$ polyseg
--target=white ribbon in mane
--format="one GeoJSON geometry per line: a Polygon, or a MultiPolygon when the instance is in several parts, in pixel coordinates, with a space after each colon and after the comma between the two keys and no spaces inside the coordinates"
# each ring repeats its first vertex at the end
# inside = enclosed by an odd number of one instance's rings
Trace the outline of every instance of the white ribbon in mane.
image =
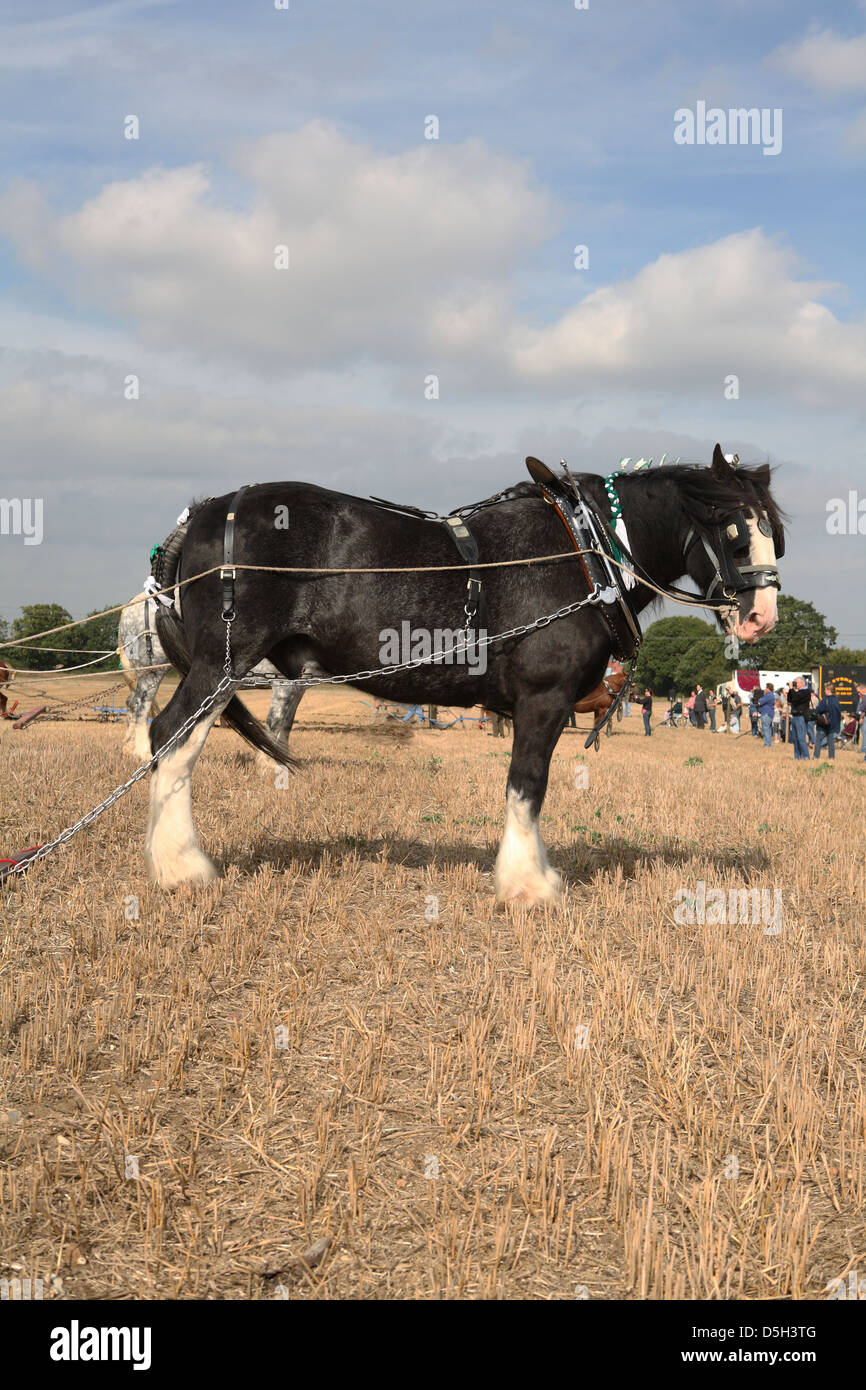
{"type": "Polygon", "coordinates": [[[173,607],[173,600],[171,596],[167,594],[162,594],[158,592],[159,586],[153,576],[149,574],[142,587],[145,594],[156,599],[160,603],[165,606],[169,607],[173,607]]]}

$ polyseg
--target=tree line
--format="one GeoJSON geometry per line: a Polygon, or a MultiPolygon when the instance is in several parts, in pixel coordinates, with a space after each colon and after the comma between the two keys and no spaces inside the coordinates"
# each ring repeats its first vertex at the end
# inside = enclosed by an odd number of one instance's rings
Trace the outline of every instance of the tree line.
{"type": "MultiPolygon", "coordinates": [[[[117,670],[119,660],[116,654],[119,614],[115,613],[102,617],[93,617],[102,610],[93,610],[86,621],[67,631],[54,634],[21,647],[4,648],[0,653],[8,664],[18,669],[43,671],[80,664],[88,660],[88,653],[107,649],[111,654],[87,669],[95,672],[117,670]],[[65,648],[74,650],[49,651],[50,647],[65,648]]],[[[16,641],[73,621],[73,616],[62,605],[55,603],[41,603],[22,606],[19,616],[9,622],[0,617],[0,641],[16,641]]]]}

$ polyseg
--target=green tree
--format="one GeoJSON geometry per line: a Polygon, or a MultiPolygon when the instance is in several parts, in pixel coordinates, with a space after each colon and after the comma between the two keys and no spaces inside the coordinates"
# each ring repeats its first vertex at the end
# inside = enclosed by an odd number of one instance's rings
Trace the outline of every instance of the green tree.
{"type": "MultiPolygon", "coordinates": [[[[110,654],[104,661],[89,668],[96,672],[114,670],[118,667],[117,648],[119,612],[100,617],[96,617],[66,634],[70,639],[68,644],[86,649],[77,654],[71,653],[63,661],[64,666],[87,660],[87,651],[107,650],[110,654]]],[[[67,643],[58,641],[56,645],[67,645],[67,643]]],[[[100,613],[102,609],[96,609],[92,613],[100,613]]]]}
{"type": "Polygon", "coordinates": [[[858,666],[866,666],[866,649],[856,649],[848,647],[839,647],[834,649],[827,654],[827,664],[858,666]]]}
{"type": "Polygon", "coordinates": [[[753,669],[772,669],[783,670],[814,666],[831,659],[831,649],[837,640],[837,632],[809,602],[782,593],[778,599],[778,620],[772,632],[752,647],[741,648],[739,665],[747,664],[753,669]]]}
{"type": "MultiPolygon", "coordinates": [[[[116,652],[119,614],[115,613],[87,621],[65,632],[56,633],[20,648],[7,649],[13,664],[23,669],[44,670],[80,665],[88,660],[88,652],[108,651],[109,655],[89,668],[95,673],[117,669],[118,663],[116,652]],[[64,648],[69,650],[49,651],[51,647],[64,648]]],[[[35,604],[22,606],[21,616],[13,621],[11,639],[22,638],[72,621],[72,615],[59,604],[35,604]]],[[[97,615],[101,609],[91,611],[97,615]]],[[[0,628],[0,641],[4,637],[0,628]]]]}
{"type": "Polygon", "coordinates": [[[733,662],[724,655],[725,638],[718,632],[711,632],[691,644],[678,663],[675,672],[675,688],[680,692],[691,691],[699,682],[707,691],[730,678],[733,662]]]}
{"type": "Polygon", "coordinates": [[[659,694],[667,695],[671,689],[677,689],[677,673],[679,665],[689,648],[702,640],[715,635],[713,627],[699,618],[688,616],[676,616],[657,620],[648,627],[640,652],[635,672],[635,681],[642,686],[647,686],[659,694]]]}
{"type": "MultiPolygon", "coordinates": [[[[12,621],[12,639],[16,640],[72,621],[71,615],[60,604],[42,604],[22,605],[21,615],[12,621]]],[[[60,633],[45,637],[42,642],[37,641],[20,648],[7,649],[11,655],[13,664],[23,669],[46,670],[62,665],[70,664],[61,653],[42,650],[42,646],[65,646],[69,644],[62,639],[68,634],[60,633]]]]}

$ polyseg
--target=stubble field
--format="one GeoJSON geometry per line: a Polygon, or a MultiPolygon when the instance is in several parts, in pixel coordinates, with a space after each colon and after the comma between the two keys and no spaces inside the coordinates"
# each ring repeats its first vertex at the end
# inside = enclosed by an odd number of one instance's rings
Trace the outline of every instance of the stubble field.
{"type": "MultiPolygon", "coordinates": [[[[306,698],[292,741],[301,767],[285,788],[260,774],[234,733],[214,729],[192,781],[198,837],[225,873],[209,890],[168,895],[147,884],[141,854],[148,788],[143,782],[93,826],[0,895],[0,1277],[42,1277],[49,1298],[817,1299],[852,1269],[866,1276],[864,1045],[864,767],[861,753],[839,751],[834,768],[794,764],[790,750],[742,737],[660,729],[644,740],[637,710],[594,755],[568,730],[556,750],[541,831],[569,889],[561,908],[494,910],[491,871],[500,832],[509,744],[471,729],[402,734],[373,726],[357,692],[324,690],[306,698]],[[781,921],[676,921],[678,896],[698,894],[705,887],[780,893],[781,921]]],[[[0,857],[53,836],[128,776],[120,725],[38,723],[21,734],[0,723],[0,857]]],[[[262,713],[266,696],[244,697],[262,713]]]]}

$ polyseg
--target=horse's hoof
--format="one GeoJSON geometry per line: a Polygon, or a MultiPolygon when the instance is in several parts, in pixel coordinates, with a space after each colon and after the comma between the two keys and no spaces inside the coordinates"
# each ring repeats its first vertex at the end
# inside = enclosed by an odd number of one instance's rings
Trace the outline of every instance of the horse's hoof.
{"type": "Polygon", "coordinates": [[[510,904],[529,908],[559,901],[563,895],[563,884],[559,873],[549,865],[542,875],[531,879],[514,879],[497,883],[495,901],[497,909],[501,910],[510,904]]]}
{"type": "Polygon", "coordinates": [[[199,888],[205,886],[220,876],[216,867],[207,855],[197,848],[188,848],[177,853],[155,857],[146,849],[145,854],[150,879],[156,886],[169,891],[184,887],[199,888]]]}

